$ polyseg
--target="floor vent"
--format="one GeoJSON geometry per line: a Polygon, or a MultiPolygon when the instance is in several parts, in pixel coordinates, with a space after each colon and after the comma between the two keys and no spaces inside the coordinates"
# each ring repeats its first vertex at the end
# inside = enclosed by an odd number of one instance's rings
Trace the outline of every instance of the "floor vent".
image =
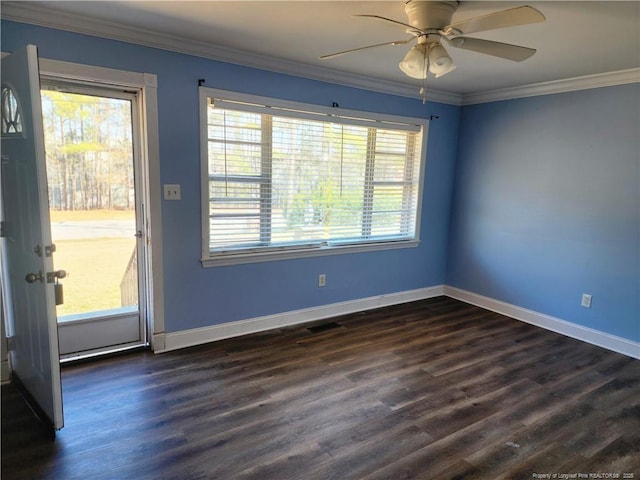
{"type": "Polygon", "coordinates": [[[310,332],[315,333],[320,333],[329,330],[342,327],[341,326],[341,325],[335,322],[331,322],[327,323],[310,327],[307,328],[310,332]]]}

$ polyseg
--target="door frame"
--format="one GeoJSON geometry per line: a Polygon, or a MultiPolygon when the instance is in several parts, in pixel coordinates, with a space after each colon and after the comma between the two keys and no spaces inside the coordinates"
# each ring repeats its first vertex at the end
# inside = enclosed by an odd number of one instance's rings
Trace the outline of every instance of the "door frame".
{"type": "MultiPolygon", "coordinates": [[[[139,98],[139,106],[138,125],[134,126],[140,133],[140,173],[139,186],[140,204],[144,223],[143,237],[145,241],[144,278],[147,288],[147,294],[144,299],[140,298],[140,316],[144,315],[143,321],[145,325],[146,336],[143,340],[155,351],[164,351],[164,322],[162,240],[160,172],[157,102],[157,78],[155,74],[132,72],[40,58],[40,74],[43,81],[64,82],[95,87],[120,88],[135,91],[139,98]]],[[[100,350],[83,354],[82,357],[100,354],[100,350]]]]}

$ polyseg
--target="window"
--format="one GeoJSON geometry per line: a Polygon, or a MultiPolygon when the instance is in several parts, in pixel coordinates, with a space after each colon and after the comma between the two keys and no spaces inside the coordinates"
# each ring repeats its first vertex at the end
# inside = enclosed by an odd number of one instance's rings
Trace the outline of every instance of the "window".
{"type": "Polygon", "coordinates": [[[371,249],[392,248],[416,245],[420,210],[423,139],[426,122],[414,119],[320,107],[223,92],[201,87],[203,171],[203,264],[216,265],[371,249]]]}
{"type": "Polygon", "coordinates": [[[8,86],[2,86],[1,103],[1,131],[4,136],[13,136],[22,134],[23,130],[22,121],[22,114],[19,102],[13,90],[8,86]]]}

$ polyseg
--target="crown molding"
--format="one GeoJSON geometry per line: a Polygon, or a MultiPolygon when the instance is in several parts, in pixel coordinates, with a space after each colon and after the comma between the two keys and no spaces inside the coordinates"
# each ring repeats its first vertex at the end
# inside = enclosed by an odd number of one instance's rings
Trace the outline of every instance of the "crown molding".
{"type": "MultiPolygon", "coordinates": [[[[418,87],[397,82],[371,78],[366,76],[341,72],[330,69],[239,50],[220,45],[185,38],[144,29],[127,27],[116,23],[51,9],[42,6],[19,2],[3,2],[2,15],[3,19],[111,39],[200,57],[233,64],[352,87],[412,98],[420,98],[418,87]]],[[[457,105],[461,105],[462,95],[430,89],[427,96],[430,101],[457,105]]]]}
{"type": "Polygon", "coordinates": [[[625,70],[589,75],[532,84],[517,87],[481,92],[464,95],[462,101],[462,105],[468,105],[493,102],[497,101],[560,93],[611,86],[640,82],[640,68],[634,68],[625,70]]]}

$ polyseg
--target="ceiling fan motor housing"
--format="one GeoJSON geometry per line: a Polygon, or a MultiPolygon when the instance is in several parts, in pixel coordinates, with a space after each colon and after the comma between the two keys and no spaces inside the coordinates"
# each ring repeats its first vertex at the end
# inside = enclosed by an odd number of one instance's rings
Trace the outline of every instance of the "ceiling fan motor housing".
{"type": "Polygon", "coordinates": [[[408,18],[408,24],[422,31],[432,29],[438,30],[450,25],[454,13],[458,7],[459,1],[437,1],[415,0],[409,0],[405,5],[405,12],[408,18]]]}

